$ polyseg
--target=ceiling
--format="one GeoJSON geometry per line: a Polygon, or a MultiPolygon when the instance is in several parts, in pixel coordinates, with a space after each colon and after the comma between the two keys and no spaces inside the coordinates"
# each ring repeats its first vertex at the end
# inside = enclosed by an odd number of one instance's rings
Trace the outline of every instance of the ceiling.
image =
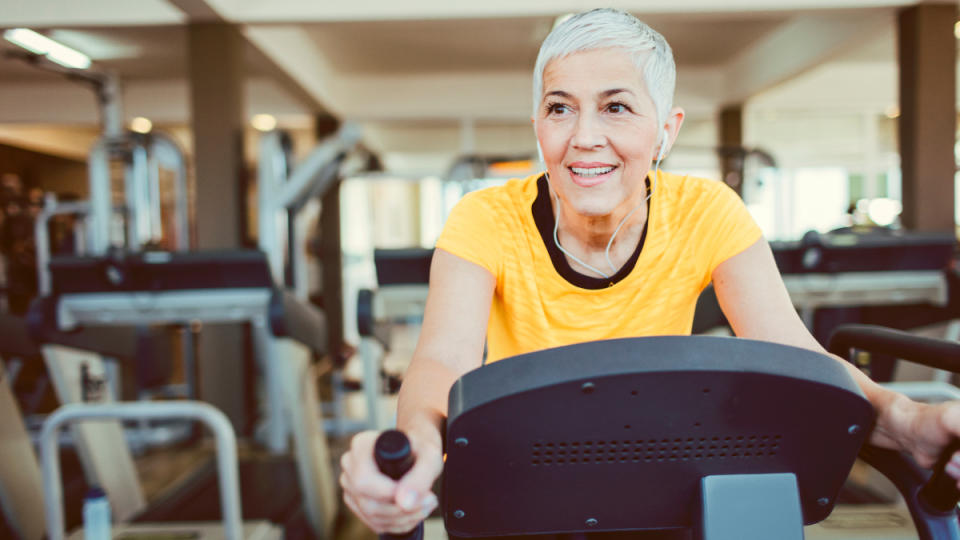
{"type": "MultiPolygon", "coordinates": [[[[189,123],[188,28],[189,23],[222,22],[237,24],[246,38],[247,114],[272,113],[284,122],[301,124],[323,111],[363,124],[368,145],[384,154],[424,155],[436,162],[463,152],[499,151],[510,144],[520,152],[533,150],[530,126],[530,73],[540,44],[558,15],[587,7],[582,0],[487,0],[478,3],[449,0],[355,0],[348,2],[221,0],[88,0],[84,2],[0,0],[0,28],[29,26],[90,55],[96,68],[116,71],[124,83],[126,115],[155,118],[155,124],[181,125],[189,123]]],[[[830,62],[874,62],[895,67],[893,22],[896,8],[915,3],[909,0],[618,0],[606,4],[632,11],[662,33],[673,47],[678,66],[677,103],[686,107],[691,122],[710,120],[723,105],[748,101],[830,62]]],[[[47,125],[92,126],[98,122],[97,108],[89,91],[57,75],[0,54],[0,124],[6,127],[47,125]]],[[[0,53],[13,47],[0,41],[0,53]]]]}

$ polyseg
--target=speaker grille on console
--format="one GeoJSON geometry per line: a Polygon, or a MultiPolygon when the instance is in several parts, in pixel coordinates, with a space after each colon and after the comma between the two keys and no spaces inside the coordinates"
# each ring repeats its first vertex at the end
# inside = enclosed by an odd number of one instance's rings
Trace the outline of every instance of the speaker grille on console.
{"type": "Polygon", "coordinates": [[[539,441],[532,444],[530,462],[531,466],[598,465],[618,463],[643,463],[673,461],[689,461],[735,459],[762,459],[777,455],[781,445],[781,435],[721,435],[709,437],[655,438],[621,440],[539,441]]]}

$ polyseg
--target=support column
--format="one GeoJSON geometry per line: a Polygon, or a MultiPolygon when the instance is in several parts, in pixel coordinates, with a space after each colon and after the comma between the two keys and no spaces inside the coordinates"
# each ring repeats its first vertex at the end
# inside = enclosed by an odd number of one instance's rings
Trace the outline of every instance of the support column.
{"type": "Polygon", "coordinates": [[[721,177],[723,181],[732,187],[738,194],[742,194],[743,156],[742,148],[743,144],[742,125],[743,110],[742,105],[728,105],[721,109],[719,116],[718,135],[718,143],[720,147],[720,155],[721,177]]]}
{"type": "MultiPolygon", "coordinates": [[[[344,355],[344,308],[342,267],[340,189],[340,178],[321,196],[321,213],[319,223],[323,307],[327,325],[328,345],[330,353],[335,358],[344,355]]],[[[334,133],[339,128],[339,122],[330,115],[318,115],[316,119],[315,131],[318,141],[334,133]]]]}
{"type": "MultiPolygon", "coordinates": [[[[236,249],[242,245],[242,217],[245,197],[241,187],[244,173],[243,154],[244,106],[244,60],[245,40],[236,27],[225,23],[194,23],[188,27],[188,49],[191,109],[191,126],[193,131],[196,206],[195,216],[197,247],[201,249],[236,249]]],[[[241,433],[246,431],[249,414],[245,380],[252,380],[252,362],[246,345],[249,339],[241,325],[205,325],[200,337],[198,356],[200,397],[223,410],[241,433]]]]}
{"type": "Polygon", "coordinates": [[[945,3],[926,3],[903,9],[898,15],[898,45],[900,105],[899,140],[903,185],[903,225],[909,230],[955,232],[954,197],[956,110],[956,40],[953,26],[959,15],[956,2],[945,3]]]}

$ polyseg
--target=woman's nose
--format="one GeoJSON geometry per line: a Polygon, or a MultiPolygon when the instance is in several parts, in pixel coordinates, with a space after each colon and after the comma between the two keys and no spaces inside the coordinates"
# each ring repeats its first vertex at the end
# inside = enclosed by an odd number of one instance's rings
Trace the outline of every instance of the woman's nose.
{"type": "Polygon", "coordinates": [[[594,115],[588,114],[581,114],[578,118],[572,140],[573,146],[580,149],[592,149],[602,147],[606,142],[606,138],[602,128],[602,124],[594,115]]]}

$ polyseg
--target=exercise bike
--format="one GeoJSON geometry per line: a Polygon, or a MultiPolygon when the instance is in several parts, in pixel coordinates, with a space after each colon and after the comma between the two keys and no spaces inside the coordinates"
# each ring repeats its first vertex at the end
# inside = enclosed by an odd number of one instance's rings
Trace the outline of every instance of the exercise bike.
{"type": "MultiPolygon", "coordinates": [[[[864,445],[875,422],[874,411],[846,369],[833,358],[804,349],[738,338],[671,336],[609,340],[572,345],[513,357],[464,374],[450,390],[442,490],[442,511],[448,535],[465,538],[540,535],[577,539],[608,533],[673,532],[690,539],[803,539],[803,527],[827,518],[858,454],[894,482],[906,499],[921,540],[960,538],[957,509],[960,494],[943,468],[956,446],[947,449],[931,476],[899,453],[864,445]]],[[[386,431],[376,443],[377,462],[385,473],[398,479],[413,462],[403,434],[386,431]]],[[[951,358],[960,363],[960,344],[911,337],[895,354],[919,362],[935,358],[942,368],[951,358]]],[[[872,338],[854,333],[834,342],[833,352],[846,357],[852,347],[869,348],[872,338]]],[[[407,536],[422,536],[422,525],[407,536]]]]}

